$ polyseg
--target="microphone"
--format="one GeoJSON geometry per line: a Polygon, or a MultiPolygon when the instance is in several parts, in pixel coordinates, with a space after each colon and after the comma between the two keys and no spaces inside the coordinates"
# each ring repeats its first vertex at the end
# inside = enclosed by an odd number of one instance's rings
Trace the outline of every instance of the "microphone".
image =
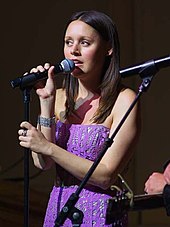
{"type": "Polygon", "coordinates": [[[141,73],[145,71],[143,70],[148,70],[148,72],[154,72],[154,73],[158,71],[162,68],[170,66],[170,55],[166,56],[162,58],[156,59],[155,60],[153,59],[146,62],[141,63],[130,67],[129,68],[125,68],[121,70],[120,69],[120,73],[123,78],[133,75],[138,74],[143,74],[141,73]]]}
{"type": "MultiPolygon", "coordinates": [[[[27,74],[24,76],[22,76],[10,81],[11,86],[14,88],[18,87],[22,88],[22,89],[33,85],[37,82],[41,80],[47,79],[48,77],[48,70],[46,70],[42,72],[32,73],[27,74]]],[[[65,59],[59,63],[55,65],[54,66],[54,74],[64,73],[64,74],[72,72],[74,70],[75,66],[73,61],[69,59],[65,59]]]]}

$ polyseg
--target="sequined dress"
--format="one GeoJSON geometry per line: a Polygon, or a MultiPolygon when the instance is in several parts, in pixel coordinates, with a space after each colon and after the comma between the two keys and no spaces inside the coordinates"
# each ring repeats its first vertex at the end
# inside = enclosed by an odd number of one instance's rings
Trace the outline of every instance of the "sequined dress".
{"type": "MultiPolygon", "coordinates": [[[[56,144],[68,151],[78,156],[94,161],[101,150],[103,144],[105,140],[109,134],[109,129],[101,125],[90,125],[70,124],[66,124],[58,121],[56,125],[56,144]]],[[[79,196],[79,198],[75,206],[76,207],[83,212],[84,216],[83,220],[82,227],[103,227],[118,226],[127,227],[127,216],[125,215],[121,220],[117,222],[120,224],[106,225],[105,223],[106,215],[106,211],[108,204],[108,199],[112,197],[113,191],[105,191],[97,187],[88,185],[84,187],[79,196]]],[[[57,182],[57,186],[54,186],[51,192],[47,208],[43,227],[51,227],[55,226],[55,222],[57,215],[63,207],[67,201],[71,194],[75,192],[80,182],[67,172],[60,167],[58,167],[60,170],[60,176],[57,182]]],[[[68,217],[62,226],[69,227],[73,226],[71,221],[68,217]]]]}

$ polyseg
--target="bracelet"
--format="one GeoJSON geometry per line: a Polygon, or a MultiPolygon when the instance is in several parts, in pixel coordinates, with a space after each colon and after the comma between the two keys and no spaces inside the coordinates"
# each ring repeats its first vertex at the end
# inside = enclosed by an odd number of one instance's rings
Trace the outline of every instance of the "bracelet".
{"type": "Polygon", "coordinates": [[[51,118],[47,118],[40,116],[38,116],[38,118],[37,123],[42,126],[47,127],[52,127],[50,126],[55,125],[56,121],[56,117],[55,116],[51,118]]]}

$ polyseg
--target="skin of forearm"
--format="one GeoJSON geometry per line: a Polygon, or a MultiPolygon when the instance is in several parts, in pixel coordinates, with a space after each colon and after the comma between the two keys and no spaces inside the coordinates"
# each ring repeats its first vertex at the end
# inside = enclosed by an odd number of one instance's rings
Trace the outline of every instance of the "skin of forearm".
{"type": "MultiPolygon", "coordinates": [[[[90,168],[92,166],[93,162],[70,153],[63,149],[53,144],[51,144],[48,152],[49,152],[50,157],[58,164],[78,179],[81,180],[83,179],[90,168]]],[[[99,163],[99,164],[93,173],[88,182],[90,184],[97,186],[101,188],[106,189],[111,185],[113,177],[115,176],[115,180],[117,175],[116,170],[114,176],[110,172],[107,167],[103,163],[99,163]]]]}
{"type": "Polygon", "coordinates": [[[54,116],[55,102],[55,96],[56,95],[52,96],[46,100],[47,99],[40,99],[40,106],[41,112],[41,116],[49,118],[49,117],[53,117],[54,116]]]}
{"type": "MultiPolygon", "coordinates": [[[[34,165],[38,168],[43,169],[41,170],[46,170],[50,168],[53,164],[53,160],[48,156],[36,153],[37,152],[32,151],[32,156],[34,163],[34,165]]],[[[52,125],[51,128],[44,127],[39,125],[37,125],[37,129],[39,129],[44,135],[49,142],[55,143],[55,125],[52,125]]]]}

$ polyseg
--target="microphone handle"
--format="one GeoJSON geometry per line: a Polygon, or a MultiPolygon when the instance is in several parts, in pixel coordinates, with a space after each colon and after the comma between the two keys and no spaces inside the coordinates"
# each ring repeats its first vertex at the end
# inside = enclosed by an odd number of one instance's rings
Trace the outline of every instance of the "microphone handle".
{"type": "MultiPolygon", "coordinates": [[[[48,77],[48,70],[46,70],[42,72],[32,73],[27,74],[24,76],[22,76],[10,81],[10,83],[12,87],[13,88],[18,87],[22,88],[32,86],[35,82],[35,81],[37,82],[41,80],[47,79],[48,77]]],[[[57,74],[63,72],[63,68],[62,68],[61,64],[56,64],[54,67],[54,74],[57,74]]]]}

